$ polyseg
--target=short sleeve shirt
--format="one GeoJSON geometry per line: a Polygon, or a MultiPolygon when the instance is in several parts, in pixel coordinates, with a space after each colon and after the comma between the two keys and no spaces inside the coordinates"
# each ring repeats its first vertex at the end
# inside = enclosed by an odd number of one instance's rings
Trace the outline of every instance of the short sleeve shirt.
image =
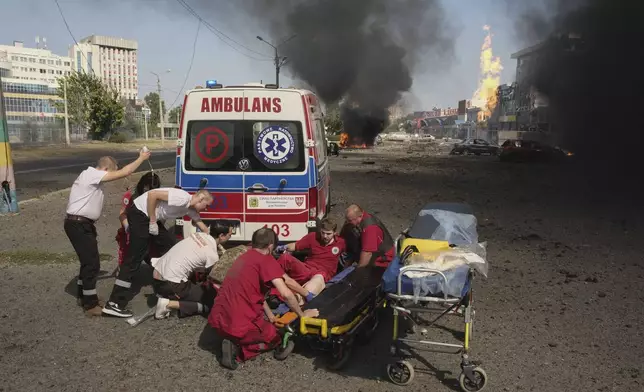
{"type": "Polygon", "coordinates": [[[153,258],[151,261],[153,266],[165,280],[176,283],[179,283],[188,281],[190,274],[198,268],[210,268],[220,259],[217,250],[218,246],[216,241],[210,234],[200,232],[195,233],[179,242],[175,245],[164,255],[160,258],[153,258]]]}
{"type": "Polygon", "coordinates": [[[266,295],[273,286],[271,281],[284,276],[284,271],[272,255],[264,255],[253,249],[250,249],[239,257],[230,268],[225,277],[208,319],[212,327],[234,337],[241,338],[251,329],[255,328],[254,323],[263,313],[263,303],[266,295]]]}
{"type": "MultiPolygon", "coordinates": [[[[174,188],[157,188],[156,191],[168,191],[168,201],[158,200],[156,208],[156,217],[158,221],[164,221],[168,219],[172,219],[182,217],[186,215],[190,216],[193,220],[197,221],[200,219],[197,211],[190,207],[190,203],[192,196],[187,192],[183,190],[174,188]]],[[[134,205],[148,217],[147,206],[148,208],[148,193],[146,192],[134,200],[134,205]]]]}
{"type": "Polygon", "coordinates": [[[324,245],[319,242],[317,238],[317,234],[314,232],[306,235],[295,244],[295,249],[299,251],[310,250],[310,253],[305,262],[313,271],[321,273],[327,281],[333,277],[337,271],[339,257],[346,249],[346,245],[344,239],[336,235],[333,241],[328,245],[324,245]]]}
{"type": "Polygon", "coordinates": [[[102,180],[108,171],[103,171],[92,167],[88,167],[77,177],[72,186],[66,210],[66,214],[82,216],[95,221],[101,216],[104,203],[104,196],[102,180]]]}
{"type": "MultiPolygon", "coordinates": [[[[361,235],[361,250],[365,252],[369,252],[373,253],[377,251],[384,239],[384,234],[381,228],[375,225],[370,225],[364,229],[361,235]]],[[[394,246],[386,252],[384,257],[377,258],[374,265],[378,266],[386,266],[393,260],[394,254],[394,246]]],[[[370,215],[364,212],[364,218],[366,218],[370,215]]]]}

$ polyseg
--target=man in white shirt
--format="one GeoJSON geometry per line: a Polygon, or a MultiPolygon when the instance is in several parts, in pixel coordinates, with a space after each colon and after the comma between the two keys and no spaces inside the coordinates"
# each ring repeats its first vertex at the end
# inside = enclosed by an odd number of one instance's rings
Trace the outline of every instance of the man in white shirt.
{"type": "Polygon", "coordinates": [[[150,157],[150,151],[141,151],[138,159],[119,170],[116,160],[112,157],[106,156],[99,159],[96,167],[88,167],[77,177],[72,186],[66,210],[66,218],[64,222],[64,230],[76,252],[80,262],[80,272],[77,280],[78,292],[78,299],[88,316],[98,316],[102,314],[96,290],[96,282],[100,267],[100,263],[95,222],[101,216],[104,203],[103,183],[118,180],[126,177],[133,173],[142,163],[150,157]]]}
{"type": "Polygon", "coordinates": [[[155,319],[167,318],[171,310],[179,310],[178,317],[186,317],[198,314],[207,315],[214,302],[216,292],[213,286],[209,284],[202,285],[193,283],[190,278],[195,275],[207,276],[212,268],[219,260],[218,247],[230,239],[233,227],[219,222],[214,222],[209,229],[210,234],[202,232],[195,233],[179,242],[160,258],[152,258],[152,264],[154,271],[153,289],[159,298],[156,308],[155,319]]]}
{"type": "Polygon", "coordinates": [[[112,316],[128,318],[133,314],[124,309],[129,301],[132,275],[138,268],[145,256],[149,245],[149,241],[153,241],[161,257],[171,249],[176,243],[176,237],[167,230],[164,224],[166,220],[180,218],[186,215],[190,216],[195,225],[203,232],[208,233],[208,227],[201,221],[199,213],[207,208],[213,201],[211,194],[206,190],[202,189],[191,195],[184,190],[173,188],[159,188],[149,191],[136,198],[126,212],[130,231],[130,243],[124,260],[121,266],[109,300],[103,309],[103,313],[112,316]]]}

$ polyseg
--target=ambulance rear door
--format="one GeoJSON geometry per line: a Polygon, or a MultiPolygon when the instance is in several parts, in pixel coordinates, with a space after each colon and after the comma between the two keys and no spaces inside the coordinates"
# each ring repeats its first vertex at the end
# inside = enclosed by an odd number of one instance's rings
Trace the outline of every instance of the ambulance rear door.
{"type": "Polygon", "coordinates": [[[245,98],[250,110],[244,111],[244,156],[248,165],[244,171],[245,209],[245,228],[247,235],[262,227],[268,227],[275,231],[280,241],[296,241],[308,233],[307,223],[309,219],[309,192],[314,186],[314,174],[315,166],[311,166],[309,152],[305,142],[308,140],[305,110],[302,94],[295,90],[264,88],[266,89],[246,89],[245,98]]]}
{"type": "MultiPolygon", "coordinates": [[[[240,163],[244,157],[244,91],[240,89],[207,89],[205,90],[194,90],[189,93],[184,106],[183,142],[184,146],[181,152],[181,173],[178,184],[185,190],[192,193],[201,188],[209,189],[214,199],[213,204],[200,214],[206,225],[216,220],[224,221],[234,224],[234,233],[230,240],[242,241],[250,238],[244,226],[244,178],[240,163]]],[[[187,234],[186,229],[194,230],[187,221],[184,225],[184,235],[187,234]]]]}

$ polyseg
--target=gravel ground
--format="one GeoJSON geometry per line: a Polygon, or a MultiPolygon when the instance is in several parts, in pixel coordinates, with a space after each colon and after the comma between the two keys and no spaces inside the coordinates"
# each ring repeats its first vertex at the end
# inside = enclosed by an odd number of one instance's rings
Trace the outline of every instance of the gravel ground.
{"type": "MultiPolygon", "coordinates": [[[[471,357],[482,362],[489,377],[488,391],[625,391],[642,389],[643,368],[638,354],[644,349],[641,306],[643,277],[642,210],[629,207],[609,192],[588,192],[570,167],[501,164],[493,157],[451,157],[398,146],[351,152],[332,158],[334,217],[340,219],[344,208],[355,201],[380,217],[394,234],[407,226],[422,205],[430,201],[455,201],[471,203],[478,215],[480,240],[488,242],[489,278],[476,281],[476,333],[471,357]]],[[[58,255],[55,263],[43,263],[44,252],[72,252],[62,227],[66,193],[24,205],[20,216],[0,217],[0,268],[3,279],[0,292],[5,304],[0,309],[0,391],[81,390],[230,390],[263,391],[291,383],[290,389],[348,391],[402,391],[385,378],[392,321],[386,318],[371,344],[358,349],[345,370],[335,373],[324,369],[323,357],[304,349],[279,364],[268,354],[231,373],[217,366],[207,348],[203,318],[150,320],[133,329],[120,319],[86,319],[68,292],[79,267],[74,259],[58,255]]],[[[458,391],[459,356],[418,351],[416,380],[405,389],[411,391],[458,391]]],[[[123,183],[108,186],[109,199],[98,227],[101,253],[114,255],[118,207],[123,183]]],[[[138,313],[146,308],[151,289],[142,277],[143,288],[131,306],[138,313]]],[[[442,329],[430,330],[430,337],[451,339],[461,325],[453,320],[442,329]]],[[[106,298],[114,280],[109,278],[99,281],[99,293],[106,298]]],[[[173,184],[173,172],[163,172],[163,184],[173,184]]],[[[109,274],[117,262],[105,261],[102,268],[109,274]]]]}

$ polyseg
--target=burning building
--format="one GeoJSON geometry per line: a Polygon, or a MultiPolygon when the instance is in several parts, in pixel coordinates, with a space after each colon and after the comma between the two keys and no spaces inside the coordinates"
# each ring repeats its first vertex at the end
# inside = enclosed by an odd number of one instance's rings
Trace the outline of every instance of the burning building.
{"type": "Polygon", "coordinates": [[[480,59],[480,78],[477,90],[474,93],[471,101],[473,106],[481,108],[478,114],[477,122],[482,122],[489,119],[497,104],[498,99],[497,94],[497,89],[500,84],[500,74],[503,69],[500,58],[493,56],[491,27],[487,25],[483,27],[486,34],[481,50],[480,59]]]}

